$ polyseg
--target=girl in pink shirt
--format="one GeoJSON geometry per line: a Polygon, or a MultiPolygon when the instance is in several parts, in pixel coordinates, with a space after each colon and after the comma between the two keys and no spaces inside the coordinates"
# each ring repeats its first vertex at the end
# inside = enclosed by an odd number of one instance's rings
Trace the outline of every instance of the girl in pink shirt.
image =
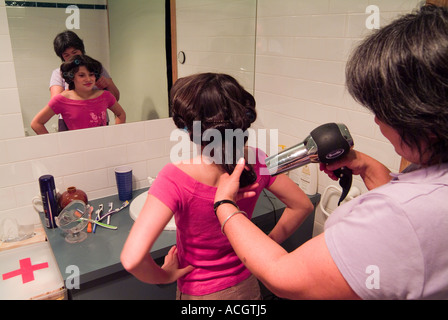
{"type": "Polygon", "coordinates": [[[74,57],[69,61],[61,65],[61,71],[65,80],[69,85],[69,90],[65,91],[51,99],[48,105],[41,110],[32,121],[31,126],[34,131],[38,134],[46,134],[48,132],[44,125],[56,114],[61,114],[63,117],[69,130],[75,130],[103,126],[107,126],[107,109],[110,109],[115,115],[115,124],[125,123],[126,119],[126,113],[110,92],[103,90],[98,90],[94,89],[95,84],[100,76],[102,68],[101,63],[87,56],[81,56],[79,55],[74,57]]]}
{"type": "Polygon", "coordinates": [[[266,154],[260,150],[245,147],[247,136],[238,143],[238,139],[227,140],[226,130],[245,132],[256,119],[255,101],[252,95],[242,88],[234,78],[223,74],[204,73],[179,79],[172,88],[170,101],[173,113],[173,120],[178,128],[188,131],[191,140],[202,150],[201,154],[189,161],[169,164],[164,167],[151,187],[147,200],[126,241],[121,257],[122,264],[128,271],[142,281],[154,284],[163,284],[177,281],[178,287],[177,299],[211,299],[244,300],[260,298],[258,282],[240,260],[223,233],[214,212],[214,200],[217,184],[222,174],[233,172],[238,159],[245,156],[249,159],[257,159],[248,165],[240,180],[240,187],[256,184],[250,189],[256,192],[255,197],[238,201],[239,210],[250,218],[258,198],[264,188],[268,189],[286,205],[284,213],[269,236],[280,244],[289,237],[306,218],[313,208],[309,199],[293,181],[283,174],[273,178],[264,172],[266,154]],[[177,242],[166,257],[164,265],[160,267],[155,263],[150,254],[150,249],[174,214],[176,225],[177,242]],[[194,127],[200,125],[200,137],[194,127]]]}

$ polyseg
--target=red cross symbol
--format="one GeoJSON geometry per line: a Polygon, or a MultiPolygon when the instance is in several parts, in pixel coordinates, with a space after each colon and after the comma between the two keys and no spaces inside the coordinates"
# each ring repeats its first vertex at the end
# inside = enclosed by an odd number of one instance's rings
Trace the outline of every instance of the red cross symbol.
{"type": "Polygon", "coordinates": [[[32,259],[28,258],[19,261],[20,265],[20,269],[7,273],[2,275],[4,281],[15,277],[21,275],[23,284],[30,282],[35,280],[34,275],[34,271],[49,268],[49,267],[48,263],[44,263],[36,265],[32,265],[30,260],[32,259]]]}

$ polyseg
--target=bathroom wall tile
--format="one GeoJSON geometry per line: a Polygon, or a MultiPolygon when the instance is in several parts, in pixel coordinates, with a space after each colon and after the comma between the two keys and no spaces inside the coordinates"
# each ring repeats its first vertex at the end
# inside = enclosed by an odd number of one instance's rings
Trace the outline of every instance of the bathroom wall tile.
{"type": "Polygon", "coordinates": [[[55,156],[59,154],[60,152],[57,141],[57,135],[45,135],[41,137],[29,137],[25,139],[20,139],[10,140],[6,142],[10,159],[13,162],[19,161],[30,160],[39,158],[55,156]]]}
{"type": "Polygon", "coordinates": [[[375,127],[377,127],[374,121],[374,116],[368,113],[358,112],[347,109],[337,109],[337,113],[335,117],[335,122],[350,123],[350,133],[355,134],[361,135],[368,138],[373,139],[375,138],[375,127]]]}
{"type": "Polygon", "coordinates": [[[4,165],[0,165],[0,177],[2,177],[0,180],[0,188],[4,188],[28,183],[35,181],[33,173],[32,166],[31,162],[19,162],[15,163],[11,163],[4,165]]]}
{"type": "Polygon", "coordinates": [[[0,165],[5,164],[10,162],[9,159],[9,155],[6,146],[6,141],[4,141],[0,140],[0,165]]]}
{"type": "Polygon", "coordinates": [[[0,188],[0,211],[9,210],[15,208],[17,204],[16,203],[15,199],[14,188],[10,187],[6,188],[0,188]]]}
{"type": "Polygon", "coordinates": [[[7,218],[11,218],[16,219],[19,224],[27,225],[28,224],[41,225],[41,221],[38,214],[32,209],[32,206],[28,206],[24,207],[21,207],[3,211],[0,212],[0,219],[7,218]]]}
{"type": "Polygon", "coordinates": [[[357,38],[359,39],[367,37],[368,35],[372,33],[372,31],[366,28],[366,20],[369,16],[365,14],[352,14],[347,17],[347,27],[345,36],[351,38],[357,38]]]}
{"type": "Polygon", "coordinates": [[[346,15],[316,15],[311,17],[310,22],[310,36],[315,37],[319,37],[334,38],[343,37],[345,33],[346,15]]]}
{"type": "Polygon", "coordinates": [[[0,100],[2,103],[2,107],[0,113],[4,115],[8,114],[19,113],[21,112],[20,106],[20,102],[17,88],[13,88],[11,89],[0,89],[0,100]]]}
{"type": "Polygon", "coordinates": [[[0,6],[0,35],[9,35],[9,28],[7,16],[6,9],[4,6],[0,6]]]}
{"type": "Polygon", "coordinates": [[[386,0],[369,0],[369,4],[378,6],[381,11],[383,12],[385,11],[400,12],[402,11],[407,12],[411,11],[418,7],[421,2],[423,1],[419,0],[396,0],[392,1],[386,0]]]}
{"type": "Polygon", "coordinates": [[[128,159],[127,152],[126,154],[127,149],[125,145],[113,147],[108,148],[91,150],[83,153],[84,166],[92,170],[103,169],[105,168],[116,167],[127,163],[128,159]]]}
{"type": "Polygon", "coordinates": [[[171,117],[166,119],[154,120],[144,123],[144,136],[146,140],[154,140],[165,139],[170,136],[171,132],[176,129],[177,129],[171,117]]]}
{"type": "Polygon", "coordinates": [[[107,169],[99,169],[101,170],[87,171],[81,173],[63,177],[63,190],[71,186],[74,186],[84,191],[88,196],[90,192],[100,190],[104,188],[105,186],[109,186],[108,171],[107,169]]]}
{"type": "Polygon", "coordinates": [[[134,162],[145,161],[149,159],[162,157],[165,153],[165,140],[152,140],[150,141],[146,141],[127,145],[128,162],[132,163],[134,162]]]}
{"type": "Polygon", "coordinates": [[[306,72],[305,78],[310,80],[335,84],[344,85],[345,83],[345,78],[344,74],[345,68],[345,63],[332,61],[318,60],[308,60],[307,63],[308,67],[305,69],[307,73],[306,72]]]}
{"type": "Polygon", "coordinates": [[[4,62],[7,61],[12,61],[13,59],[12,55],[12,51],[10,39],[8,35],[0,35],[0,48],[1,46],[2,50],[0,50],[0,61],[4,62]]]}
{"type": "Polygon", "coordinates": [[[20,138],[24,136],[23,123],[22,118],[20,113],[15,114],[0,115],[0,136],[2,140],[20,138]]]}
{"type": "Polygon", "coordinates": [[[16,76],[13,62],[0,62],[0,89],[5,88],[12,88],[16,87],[16,76]]]}
{"type": "Polygon", "coordinates": [[[365,11],[369,4],[369,0],[331,0],[330,3],[329,8],[329,12],[332,13],[338,14],[355,13],[365,13],[365,11]]]}
{"type": "Polygon", "coordinates": [[[293,50],[294,56],[304,58],[328,61],[346,61],[354,46],[352,39],[340,38],[307,38],[299,37],[294,39],[293,50]]]}
{"type": "Polygon", "coordinates": [[[105,141],[103,128],[93,128],[91,129],[87,129],[74,131],[70,131],[64,132],[57,134],[58,143],[59,149],[61,153],[70,153],[94,149],[101,149],[106,145],[105,141]]]}
{"type": "Polygon", "coordinates": [[[91,168],[83,162],[83,153],[73,153],[69,154],[61,154],[56,156],[37,159],[33,160],[33,169],[36,173],[36,176],[40,176],[45,174],[49,174],[58,177],[69,175],[77,174],[85,171],[91,168]]]}
{"type": "Polygon", "coordinates": [[[17,206],[20,207],[28,206],[32,204],[32,199],[37,196],[39,197],[40,196],[40,192],[38,183],[34,182],[32,183],[24,184],[22,185],[13,187],[14,197],[16,200],[17,206]]]}
{"type": "Polygon", "coordinates": [[[145,140],[144,130],[145,122],[136,122],[132,123],[128,123],[125,125],[114,125],[107,127],[104,133],[104,147],[113,147],[119,145],[124,145],[126,144],[145,140]]]}

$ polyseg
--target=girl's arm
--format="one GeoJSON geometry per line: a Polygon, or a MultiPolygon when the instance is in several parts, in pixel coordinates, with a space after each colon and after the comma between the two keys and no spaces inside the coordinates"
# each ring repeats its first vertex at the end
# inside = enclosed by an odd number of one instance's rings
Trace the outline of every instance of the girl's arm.
{"type": "MultiPolygon", "coordinates": [[[[237,255],[250,271],[274,293],[278,296],[290,299],[357,299],[358,297],[345,280],[334,262],[327,248],[323,234],[312,239],[291,253],[286,252],[283,248],[266,235],[242,214],[236,214],[225,223],[224,231],[237,255]]],[[[238,195],[239,183],[239,177],[244,167],[244,161],[239,163],[231,176],[224,173],[221,177],[218,189],[215,197],[215,201],[226,199],[235,200],[239,198],[253,196],[254,192],[246,191],[243,195],[238,195]]],[[[222,204],[217,211],[218,218],[221,224],[231,215],[236,212],[236,208],[230,204],[222,204]]]]}
{"type": "Polygon", "coordinates": [[[34,118],[31,123],[31,128],[39,135],[43,134],[47,134],[49,133],[45,126],[45,125],[55,114],[55,113],[48,105],[42,109],[34,118]]]}
{"type": "Polygon", "coordinates": [[[115,115],[115,124],[121,124],[126,123],[126,113],[119,103],[117,101],[110,109],[115,115]]]}
{"type": "Polygon", "coordinates": [[[313,210],[313,206],[307,195],[287,176],[282,174],[278,176],[273,184],[267,189],[271,192],[281,201],[286,205],[286,207],[279,221],[269,235],[273,240],[280,244],[290,237],[295,230],[299,227],[313,210]]]}
{"type": "Polygon", "coordinates": [[[161,233],[172,217],[173,213],[166,205],[152,195],[148,195],[147,199],[144,206],[132,228],[121,254],[121,261],[125,269],[141,281],[152,284],[164,284],[171,283],[193,270],[192,265],[179,270],[177,255],[177,251],[174,246],[166,256],[164,265],[160,267],[156,264],[150,254],[150,250],[161,233]]]}

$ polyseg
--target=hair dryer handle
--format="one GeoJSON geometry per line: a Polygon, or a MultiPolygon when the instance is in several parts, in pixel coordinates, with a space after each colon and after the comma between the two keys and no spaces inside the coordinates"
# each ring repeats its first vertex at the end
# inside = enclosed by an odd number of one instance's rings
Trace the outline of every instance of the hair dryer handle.
{"type": "Polygon", "coordinates": [[[340,185],[342,189],[342,193],[338,203],[338,207],[347,196],[351,188],[352,182],[352,172],[349,168],[343,167],[342,168],[335,170],[334,173],[339,179],[339,185],[340,185]]]}

